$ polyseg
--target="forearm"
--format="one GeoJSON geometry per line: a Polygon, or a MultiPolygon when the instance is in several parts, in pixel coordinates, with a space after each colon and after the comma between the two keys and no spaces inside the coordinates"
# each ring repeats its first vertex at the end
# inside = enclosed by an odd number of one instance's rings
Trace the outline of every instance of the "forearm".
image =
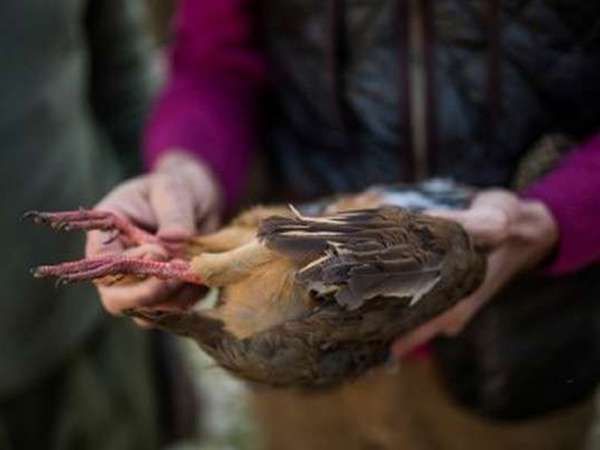
{"type": "Polygon", "coordinates": [[[157,160],[167,152],[175,149],[187,151],[207,164],[216,175],[224,192],[227,204],[232,205],[239,195],[243,187],[252,154],[257,145],[257,116],[255,94],[252,88],[243,84],[241,80],[228,80],[224,76],[194,80],[172,79],[162,95],[148,123],[144,139],[144,158],[146,167],[152,168],[157,160]]]}
{"type": "Polygon", "coordinates": [[[258,129],[258,99],[264,79],[264,71],[262,59],[252,42],[252,15],[247,11],[249,2],[245,0],[215,0],[205,3],[199,7],[197,2],[183,0],[180,5],[176,20],[176,39],[170,54],[170,74],[168,82],[154,109],[147,127],[144,142],[144,158],[150,168],[160,156],[172,149],[184,149],[202,160],[211,167],[221,183],[228,205],[235,202],[243,186],[252,152],[257,145],[258,129]]]}
{"type": "Polygon", "coordinates": [[[559,241],[554,258],[547,269],[547,273],[559,275],[580,269],[600,259],[600,134],[587,141],[564,159],[560,166],[526,191],[523,196],[542,201],[552,213],[558,225],[559,233],[559,241]]]}

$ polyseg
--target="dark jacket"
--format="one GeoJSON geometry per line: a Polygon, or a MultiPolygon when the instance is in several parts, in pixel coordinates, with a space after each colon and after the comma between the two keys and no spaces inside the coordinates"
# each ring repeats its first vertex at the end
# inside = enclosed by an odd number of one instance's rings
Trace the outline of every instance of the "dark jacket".
{"type": "Polygon", "coordinates": [[[275,113],[269,117],[270,143],[280,182],[302,198],[338,191],[356,190],[374,183],[387,183],[433,175],[454,177],[477,186],[507,186],[523,153],[542,135],[559,132],[582,138],[597,131],[600,125],[600,27],[600,6],[599,2],[551,0],[502,0],[483,1],[427,0],[418,2],[407,0],[292,0],[288,1],[264,0],[262,15],[267,33],[265,38],[276,79],[275,113]],[[414,24],[423,29],[422,51],[414,51],[414,24]],[[423,147],[417,148],[413,130],[422,123],[423,147]],[[418,80],[409,75],[416,67],[425,86],[420,100],[418,80]],[[426,104],[424,113],[411,114],[413,100],[426,104]]]}
{"type": "MultiPolygon", "coordinates": [[[[408,181],[427,176],[448,176],[476,186],[510,186],[524,153],[543,135],[562,133],[580,140],[598,131],[600,123],[600,3],[588,1],[544,0],[540,1],[376,0],[264,0],[262,13],[266,42],[276,79],[269,125],[269,146],[280,192],[302,199],[343,191],[354,191],[372,184],[408,181]]],[[[512,419],[528,417],[569,405],[592,393],[600,376],[600,303],[594,293],[600,291],[597,266],[576,274],[554,279],[531,275],[514,283],[483,310],[458,339],[439,340],[436,344],[438,360],[450,390],[465,404],[491,417],[512,419]]]]}

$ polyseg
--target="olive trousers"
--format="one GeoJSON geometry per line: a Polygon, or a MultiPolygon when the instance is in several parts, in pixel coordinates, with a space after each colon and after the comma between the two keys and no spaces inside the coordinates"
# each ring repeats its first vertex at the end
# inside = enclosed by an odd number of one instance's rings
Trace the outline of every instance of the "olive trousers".
{"type": "Polygon", "coordinates": [[[10,398],[0,399],[0,450],[46,449],[51,450],[153,450],[159,448],[158,401],[155,386],[150,335],[137,329],[125,320],[110,319],[104,321],[89,339],[58,369],[35,386],[10,398]]]}

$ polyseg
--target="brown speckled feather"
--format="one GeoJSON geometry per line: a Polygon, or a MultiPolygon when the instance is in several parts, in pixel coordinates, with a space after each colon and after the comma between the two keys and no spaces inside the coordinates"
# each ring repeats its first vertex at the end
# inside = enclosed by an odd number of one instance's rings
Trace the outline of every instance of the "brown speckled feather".
{"type": "Polygon", "coordinates": [[[413,305],[439,281],[443,255],[432,249],[425,248],[408,226],[414,219],[415,215],[397,208],[386,208],[354,211],[318,218],[305,217],[297,213],[292,217],[275,217],[267,219],[260,226],[258,236],[269,248],[300,260],[304,264],[297,273],[297,281],[306,285],[309,290],[319,294],[333,293],[339,304],[351,309],[360,308],[365,301],[379,296],[390,297],[409,297],[413,305]]]}
{"type": "MultiPolygon", "coordinates": [[[[222,294],[225,301],[220,307],[207,313],[192,311],[147,313],[133,310],[132,315],[145,318],[166,330],[191,337],[221,365],[244,379],[274,386],[324,387],[357,377],[372,367],[385,361],[390,343],[397,337],[445,311],[478,286],[484,274],[484,257],[474,250],[469,238],[459,225],[444,220],[407,212],[396,208],[381,208],[318,218],[309,218],[296,214],[286,217],[271,217],[263,221],[258,231],[258,237],[274,254],[297,265],[296,282],[293,291],[279,292],[281,296],[297,295],[313,289],[316,300],[286,320],[278,320],[242,336],[231,327],[232,316],[225,314],[227,303],[236,301],[230,294],[232,287],[225,287],[222,294]]],[[[252,300],[265,309],[261,315],[266,317],[275,306],[269,298],[277,293],[264,291],[252,300]]],[[[256,280],[239,281],[240,292],[249,292],[256,280]]]]}
{"type": "MultiPolygon", "coordinates": [[[[44,267],[44,273],[68,275],[75,280],[109,275],[149,275],[197,283],[220,290],[219,300],[213,308],[201,312],[194,309],[162,311],[157,307],[127,311],[132,316],[143,318],[168,331],[192,338],[222,366],[248,380],[278,386],[328,386],[357,376],[385,360],[389,346],[394,339],[448,309],[479,286],[484,274],[484,256],[475,250],[469,237],[458,224],[393,207],[358,210],[317,217],[305,217],[293,209],[276,207],[249,210],[217,233],[193,238],[184,252],[175,252],[173,261],[163,262],[140,260],[85,260],[44,267]]],[[[106,213],[77,211],[58,214],[34,214],[38,218],[54,221],[58,227],[66,219],[76,227],[82,228],[81,219],[93,228],[98,215],[125,233],[151,240],[157,238],[124,222],[106,213]]]]}

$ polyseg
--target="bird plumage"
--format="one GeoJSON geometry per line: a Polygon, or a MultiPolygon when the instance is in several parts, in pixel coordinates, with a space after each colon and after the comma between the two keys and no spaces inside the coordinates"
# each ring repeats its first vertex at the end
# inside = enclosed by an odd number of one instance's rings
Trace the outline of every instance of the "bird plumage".
{"type": "MultiPolygon", "coordinates": [[[[330,213],[312,217],[293,208],[257,208],[246,212],[216,234],[197,237],[190,241],[185,256],[174,258],[172,267],[165,263],[164,278],[173,277],[188,281],[197,281],[220,290],[219,301],[213,309],[201,311],[194,308],[181,311],[140,308],[127,311],[129,315],[145,319],[170,332],[191,337],[222,366],[248,380],[276,386],[328,386],[357,376],[385,360],[392,340],[446,310],[475,289],[481,281],[484,273],[484,256],[475,250],[469,237],[458,224],[395,207],[382,206],[380,197],[369,195],[353,202],[345,198],[337,207],[330,201],[323,210],[330,213]]],[[[161,276],[159,269],[146,270],[148,262],[119,263],[120,273],[161,276]]],[[[70,276],[55,265],[41,274],[70,276]]],[[[83,279],[85,272],[77,265],[77,279],[83,279]]],[[[92,264],[94,277],[99,277],[98,264],[92,264]]],[[[116,275],[104,268],[104,275],[116,275]]]]}

